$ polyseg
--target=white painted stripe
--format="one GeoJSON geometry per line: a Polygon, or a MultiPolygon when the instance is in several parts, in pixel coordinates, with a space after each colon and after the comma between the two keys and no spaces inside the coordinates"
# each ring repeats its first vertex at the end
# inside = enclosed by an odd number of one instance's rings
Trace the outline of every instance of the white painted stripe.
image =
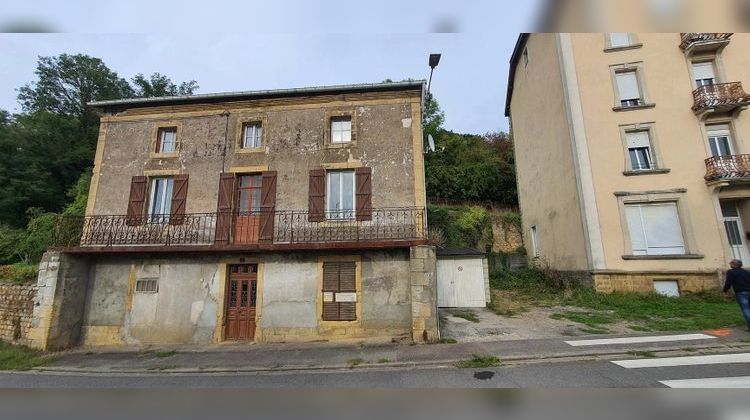
{"type": "Polygon", "coordinates": [[[740,377],[728,377],[706,378],[695,379],[675,380],[658,381],[661,383],[671,388],[750,388],[750,376],[742,376],[740,377]]]}
{"type": "Polygon", "coordinates": [[[644,368],[663,367],[678,366],[699,365],[720,364],[743,363],[750,363],[750,353],[740,353],[736,354],[727,354],[711,355],[663,358],[625,360],[611,362],[625,368],[644,368]]]}
{"type": "Polygon", "coordinates": [[[585,346],[602,345],[621,344],[644,343],[679,341],[701,340],[712,339],[716,339],[715,336],[704,334],[683,334],[681,335],[644,336],[601,339],[580,340],[566,341],[564,342],[572,346],[585,346]]]}

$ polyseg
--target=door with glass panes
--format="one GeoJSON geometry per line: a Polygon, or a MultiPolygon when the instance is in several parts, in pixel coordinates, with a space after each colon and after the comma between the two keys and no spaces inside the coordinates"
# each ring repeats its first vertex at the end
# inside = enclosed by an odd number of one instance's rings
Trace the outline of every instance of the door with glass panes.
{"type": "Polygon", "coordinates": [[[227,268],[229,269],[226,299],[225,324],[225,340],[253,340],[256,327],[257,278],[257,264],[242,264],[240,265],[231,265],[227,268]]]}
{"type": "Polygon", "coordinates": [[[733,258],[741,260],[746,264],[750,264],[750,252],[748,252],[747,243],[746,244],[744,229],[737,205],[736,201],[721,201],[721,207],[724,225],[728,241],[732,251],[733,258]]]}
{"type": "Polygon", "coordinates": [[[260,222],[262,175],[258,174],[239,175],[236,187],[237,212],[235,216],[234,231],[234,240],[235,244],[250,244],[257,243],[259,238],[260,222]]]}

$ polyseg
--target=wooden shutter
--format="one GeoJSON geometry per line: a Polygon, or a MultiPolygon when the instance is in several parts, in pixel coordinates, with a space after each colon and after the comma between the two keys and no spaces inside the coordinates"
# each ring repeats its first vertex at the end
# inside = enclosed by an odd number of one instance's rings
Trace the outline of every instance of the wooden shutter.
{"type": "Polygon", "coordinates": [[[232,222],[232,213],[233,205],[235,176],[231,173],[221,173],[220,175],[217,208],[217,215],[215,241],[216,245],[229,245],[232,222]]]}
{"type": "Polygon", "coordinates": [[[337,302],[336,297],[338,293],[356,293],[356,262],[326,262],[323,266],[323,294],[330,293],[333,295],[333,302],[323,302],[323,306],[322,319],[328,321],[351,321],[356,320],[356,308],[357,302],[337,302]]]}
{"type": "Polygon", "coordinates": [[[186,173],[181,175],[176,175],[173,180],[173,185],[171,209],[170,222],[171,225],[179,225],[184,224],[186,208],[186,202],[188,187],[188,179],[189,177],[186,173]]]}
{"type": "Polygon", "coordinates": [[[326,173],[324,169],[315,169],[310,171],[309,180],[309,195],[308,218],[309,222],[321,222],[325,220],[325,179],[326,173]]]}
{"type": "Polygon", "coordinates": [[[372,220],[372,193],[371,168],[367,167],[356,168],[356,220],[361,221],[367,221],[372,220]]]}
{"type": "Polygon", "coordinates": [[[143,223],[144,208],[146,195],[147,179],[145,176],[133,176],[131,182],[131,186],[127,211],[126,222],[127,225],[132,226],[139,225],[143,223]]]}
{"type": "Polygon", "coordinates": [[[259,235],[259,240],[263,242],[272,242],[273,238],[276,200],[277,171],[267,171],[262,173],[261,204],[261,213],[259,235]]]}

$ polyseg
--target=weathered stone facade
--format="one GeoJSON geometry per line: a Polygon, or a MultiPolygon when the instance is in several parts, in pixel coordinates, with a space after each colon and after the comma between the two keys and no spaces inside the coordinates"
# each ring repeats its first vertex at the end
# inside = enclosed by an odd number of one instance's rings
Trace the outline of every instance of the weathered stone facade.
{"type": "Polygon", "coordinates": [[[683,272],[667,273],[661,272],[645,273],[641,272],[628,272],[626,273],[598,273],[593,275],[594,286],[597,291],[605,293],[609,293],[617,291],[622,292],[629,292],[650,293],[654,293],[654,281],[665,280],[673,280],[677,281],[680,292],[697,292],[707,290],[718,290],[722,285],[722,274],[719,272],[697,273],[683,272]]]}
{"type": "Polygon", "coordinates": [[[6,284],[0,283],[0,340],[20,344],[29,344],[28,337],[28,333],[32,325],[33,319],[34,302],[37,292],[37,285],[26,285],[6,284]]]}

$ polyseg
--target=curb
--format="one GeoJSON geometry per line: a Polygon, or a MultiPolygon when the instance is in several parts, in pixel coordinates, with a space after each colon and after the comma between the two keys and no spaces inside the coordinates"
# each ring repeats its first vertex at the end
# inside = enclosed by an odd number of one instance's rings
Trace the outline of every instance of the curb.
{"type": "MultiPolygon", "coordinates": [[[[335,364],[319,366],[300,365],[296,366],[252,366],[232,368],[186,368],[160,369],[156,368],[140,369],[98,369],[50,366],[33,368],[27,372],[39,373],[76,374],[101,375],[105,374],[128,375],[142,375],[175,374],[182,375],[234,373],[272,373],[315,371],[357,371],[406,368],[444,368],[455,367],[455,364],[464,359],[446,359],[436,360],[383,363],[366,363],[354,365],[346,364],[335,364]]],[[[631,358],[643,358],[632,354],[633,349],[616,349],[609,351],[594,351],[583,353],[568,353],[509,356],[503,357],[498,354],[493,354],[501,359],[502,366],[513,365],[536,364],[548,362],[568,362],[594,360],[609,360],[626,355],[631,358]]],[[[713,353],[730,350],[743,350],[750,347],[750,343],[736,342],[726,342],[715,345],[693,346],[685,346],[669,348],[638,348],[638,352],[649,352],[666,356],[693,355],[700,352],[709,352],[713,353]],[[688,347],[694,348],[696,352],[687,352],[682,349],[688,347]]]]}

